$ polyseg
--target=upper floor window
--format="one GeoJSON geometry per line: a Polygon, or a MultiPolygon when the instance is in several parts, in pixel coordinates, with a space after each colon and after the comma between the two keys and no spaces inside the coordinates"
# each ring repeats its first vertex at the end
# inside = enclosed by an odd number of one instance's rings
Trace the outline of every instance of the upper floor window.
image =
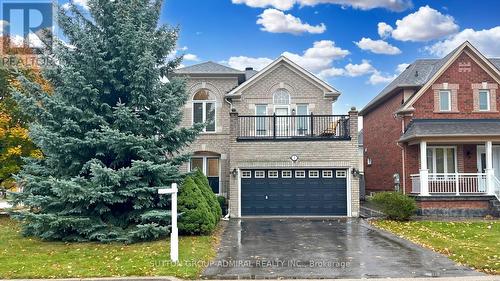
{"type": "Polygon", "coordinates": [[[206,127],[204,128],[204,132],[215,132],[216,124],[216,101],[215,97],[209,90],[205,89],[200,89],[193,97],[193,115],[192,117],[193,123],[205,123],[206,127]]]}
{"type": "Polygon", "coordinates": [[[490,109],[490,94],[489,90],[480,90],[479,93],[479,110],[482,111],[489,111],[490,109]]]}
{"type": "Polygon", "coordinates": [[[439,92],[439,107],[440,111],[451,111],[451,91],[447,90],[442,90],[440,91],[439,92]]]}
{"type": "Polygon", "coordinates": [[[278,89],[273,95],[273,103],[276,105],[289,105],[290,103],[290,96],[287,90],[285,89],[278,89]]]}

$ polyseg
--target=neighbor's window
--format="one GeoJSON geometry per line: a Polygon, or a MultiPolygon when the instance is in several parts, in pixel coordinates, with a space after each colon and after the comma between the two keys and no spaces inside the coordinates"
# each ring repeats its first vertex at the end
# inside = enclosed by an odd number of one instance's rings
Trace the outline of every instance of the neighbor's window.
{"type": "Polygon", "coordinates": [[[427,162],[428,168],[430,173],[434,174],[439,173],[437,174],[446,173],[455,173],[456,169],[456,152],[455,147],[428,147],[427,150],[427,162]]]}
{"type": "Polygon", "coordinates": [[[482,111],[489,111],[490,109],[490,92],[487,90],[480,90],[479,93],[479,110],[482,111]]]}
{"type": "Polygon", "coordinates": [[[439,107],[440,111],[451,111],[451,91],[440,91],[439,94],[439,107]]]}
{"type": "Polygon", "coordinates": [[[206,123],[206,127],[204,128],[204,132],[215,132],[216,124],[216,119],[215,121],[216,113],[216,103],[214,95],[210,91],[206,89],[200,89],[193,97],[193,123],[206,123]]]}

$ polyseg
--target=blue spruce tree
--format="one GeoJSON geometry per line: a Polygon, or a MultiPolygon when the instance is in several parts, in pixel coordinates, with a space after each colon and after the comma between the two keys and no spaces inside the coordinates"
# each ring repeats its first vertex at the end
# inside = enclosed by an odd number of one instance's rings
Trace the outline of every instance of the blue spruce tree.
{"type": "Polygon", "coordinates": [[[30,127],[30,137],[43,153],[43,159],[30,159],[16,178],[25,191],[16,198],[17,203],[21,203],[30,210],[17,215],[23,222],[25,235],[51,240],[78,241],[118,241],[131,242],[154,239],[168,234],[170,221],[168,209],[170,199],[157,196],[157,188],[164,187],[183,178],[178,168],[189,157],[181,151],[195,139],[201,128],[197,126],[190,128],[180,128],[183,106],[187,98],[184,80],[174,80],[164,83],[159,80],[179,64],[181,58],[167,59],[177,46],[178,30],[164,25],[158,25],[162,1],[126,0],[89,0],[89,14],[80,11],[73,5],[69,10],[59,9],[58,24],[67,38],[67,43],[58,42],[53,53],[57,66],[45,70],[44,76],[53,86],[53,94],[44,93],[40,86],[21,77],[24,87],[30,95],[14,93],[17,102],[34,120],[30,127]]]}

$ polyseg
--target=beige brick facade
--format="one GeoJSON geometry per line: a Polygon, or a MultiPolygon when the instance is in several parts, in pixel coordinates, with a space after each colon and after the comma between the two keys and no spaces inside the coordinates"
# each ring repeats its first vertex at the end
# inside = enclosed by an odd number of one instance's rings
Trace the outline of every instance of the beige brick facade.
{"type": "MultiPolygon", "coordinates": [[[[235,98],[230,101],[224,100],[224,95],[237,86],[238,78],[215,78],[189,77],[188,82],[188,87],[191,97],[200,89],[207,89],[216,95],[216,133],[203,133],[189,148],[191,153],[213,152],[221,155],[221,192],[228,197],[231,217],[239,217],[240,199],[238,183],[238,177],[230,172],[244,168],[255,167],[291,167],[295,166],[308,167],[359,169],[358,144],[358,120],[356,111],[350,112],[350,119],[351,140],[333,141],[255,141],[249,142],[237,141],[238,129],[238,115],[255,115],[255,104],[268,104],[268,115],[273,114],[273,94],[277,89],[284,88],[290,93],[290,112],[299,104],[308,104],[310,114],[332,114],[332,98],[326,98],[323,88],[305,77],[288,64],[278,64],[275,68],[260,77],[250,86],[241,93],[241,98],[235,98]],[[289,159],[292,154],[299,156],[299,160],[295,164],[289,159]],[[229,114],[232,106],[233,112],[229,114]]],[[[358,179],[349,174],[351,184],[348,188],[351,200],[349,206],[351,216],[359,216],[359,188],[358,179]]],[[[190,98],[185,106],[184,113],[183,126],[190,126],[192,122],[192,99],[190,98]]],[[[189,168],[185,164],[184,169],[189,168]]]]}

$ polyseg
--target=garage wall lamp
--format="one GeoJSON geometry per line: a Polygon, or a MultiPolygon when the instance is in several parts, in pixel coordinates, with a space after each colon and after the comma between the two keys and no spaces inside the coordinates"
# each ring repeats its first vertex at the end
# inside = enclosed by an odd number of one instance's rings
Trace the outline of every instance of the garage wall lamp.
{"type": "Polygon", "coordinates": [[[236,177],[238,173],[237,169],[235,168],[231,171],[231,175],[234,177],[236,177]]]}

